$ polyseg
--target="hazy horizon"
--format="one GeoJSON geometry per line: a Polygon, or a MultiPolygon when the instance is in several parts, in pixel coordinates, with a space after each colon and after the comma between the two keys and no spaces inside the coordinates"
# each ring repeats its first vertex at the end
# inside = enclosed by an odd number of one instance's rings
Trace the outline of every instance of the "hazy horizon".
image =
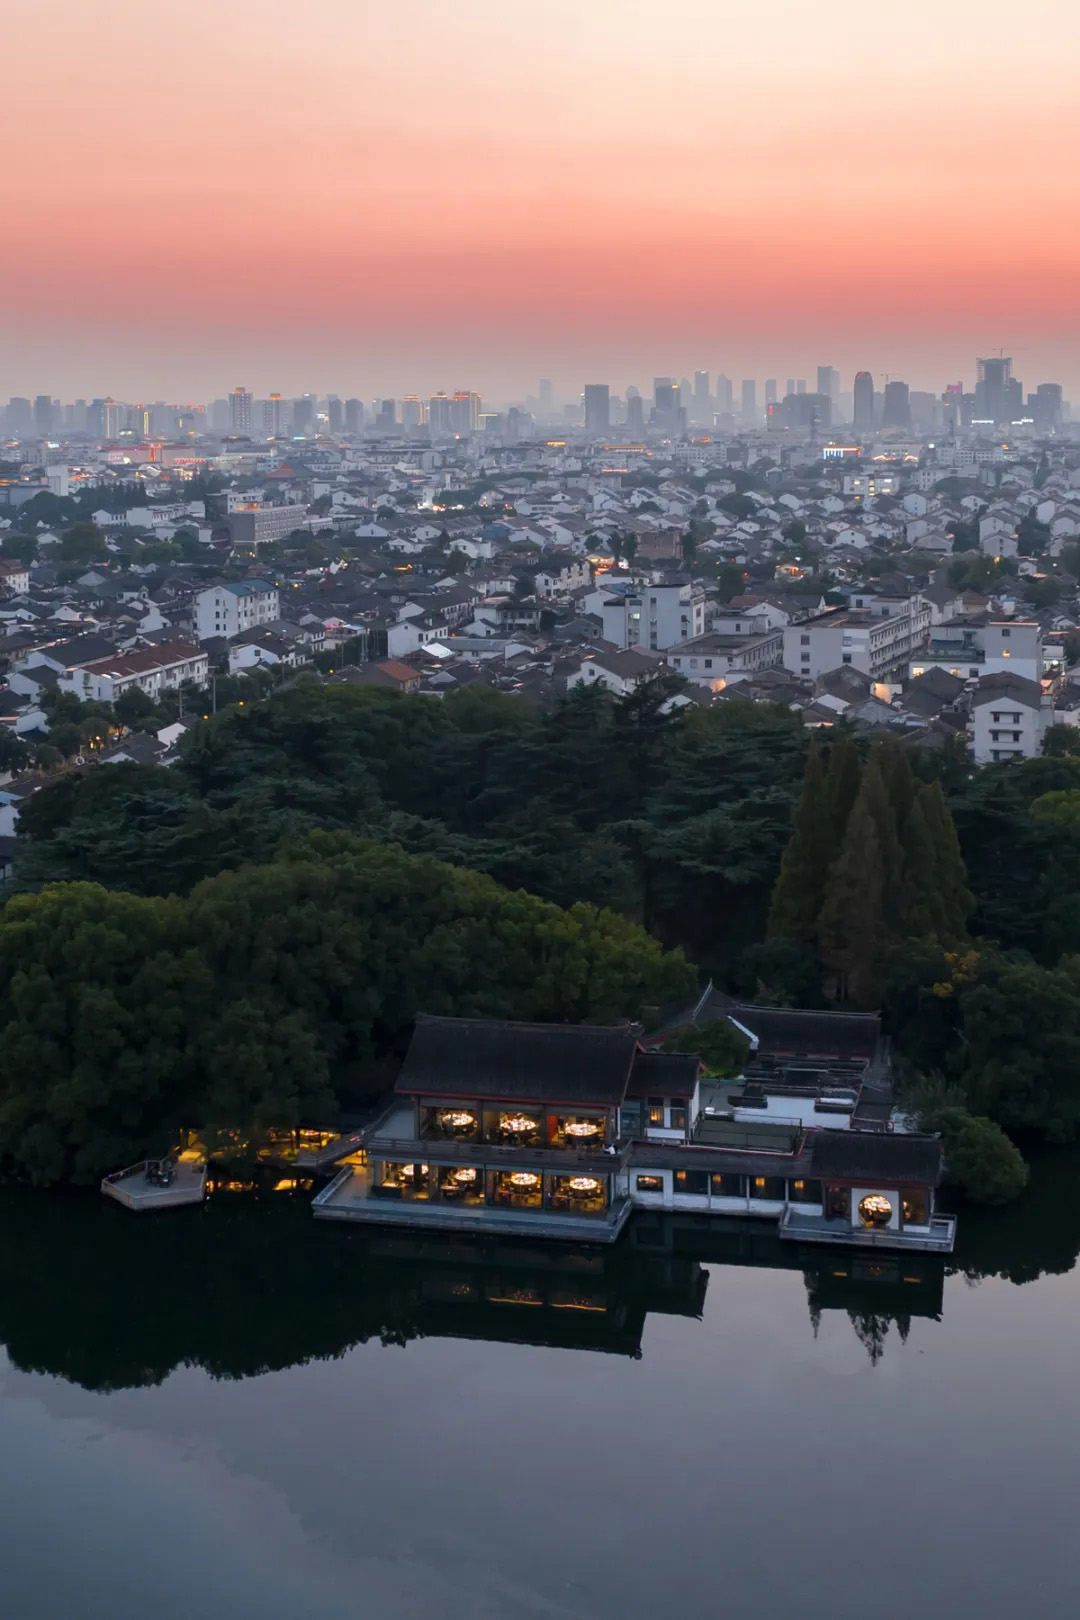
{"type": "Polygon", "coordinates": [[[9,137],[8,224],[0,287],[10,317],[0,342],[0,394],[208,401],[237,385],[294,396],[311,389],[367,398],[470,387],[492,402],[524,397],[544,375],[568,398],[591,380],[648,390],[654,374],[807,377],[822,363],[839,368],[845,391],[859,368],[938,393],[951,380],[973,385],[975,356],[1005,350],[1024,384],[1080,382],[1074,207],[1080,185],[1071,77],[1080,22],[1065,0],[1032,0],[1021,18],[964,0],[914,0],[901,19],[836,0],[826,16],[784,0],[765,0],[751,12],[705,0],[668,0],[662,11],[639,0],[552,1],[537,13],[474,0],[447,7],[423,0],[402,12],[321,0],[300,9],[276,0],[192,0],[163,43],[159,19],[133,0],[115,0],[107,20],[80,0],[12,0],[4,123],[9,137]]]}

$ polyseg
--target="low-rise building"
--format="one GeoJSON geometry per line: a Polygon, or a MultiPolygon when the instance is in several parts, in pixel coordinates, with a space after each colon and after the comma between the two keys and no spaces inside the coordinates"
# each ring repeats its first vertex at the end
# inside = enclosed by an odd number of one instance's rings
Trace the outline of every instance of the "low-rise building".
{"type": "Polygon", "coordinates": [[[175,642],[150,649],[120,653],[78,666],[60,677],[57,684],[59,690],[71,692],[83,701],[113,702],[126,691],[138,689],[155,699],[167,691],[174,690],[187,683],[204,685],[208,677],[208,657],[205,651],[188,643],[175,642]]]}
{"type": "Polygon", "coordinates": [[[930,608],[918,594],[909,598],[875,598],[872,610],[850,611],[835,608],[807,621],[786,627],[783,633],[783,664],[790,671],[815,680],[825,672],[848,664],[876,679],[907,664],[913,652],[926,644],[930,628],[930,608]]]}
{"type": "Polygon", "coordinates": [[[583,659],[579,669],[567,679],[567,687],[600,685],[620,696],[627,696],[662,673],[665,666],[664,658],[640,649],[618,649],[592,652],[583,659]]]}
{"type": "Polygon", "coordinates": [[[1043,738],[1054,717],[1053,698],[1043,693],[1040,683],[1011,673],[996,673],[981,677],[971,700],[971,733],[973,758],[976,766],[1035,757],[1041,752],[1043,738]]]}
{"type": "Polygon", "coordinates": [[[732,675],[743,676],[776,667],[781,663],[784,640],[783,631],[777,631],[746,635],[706,633],[669,652],[667,662],[673,670],[693,682],[720,689],[732,675]]]}
{"type": "Polygon", "coordinates": [[[194,620],[196,633],[200,641],[221,637],[229,639],[245,631],[271,623],[279,618],[279,592],[277,587],[258,578],[240,582],[215,585],[198,592],[194,600],[194,620]]]}

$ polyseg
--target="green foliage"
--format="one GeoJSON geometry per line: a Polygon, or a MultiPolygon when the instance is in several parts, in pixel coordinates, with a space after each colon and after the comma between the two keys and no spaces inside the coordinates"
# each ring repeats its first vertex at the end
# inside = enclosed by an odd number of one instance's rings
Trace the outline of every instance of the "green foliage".
{"type": "Polygon", "coordinates": [[[0,771],[18,772],[29,764],[31,757],[31,749],[24,739],[5,726],[0,728],[0,771]]]}
{"type": "MultiPolygon", "coordinates": [[[[136,897],[85,883],[58,884],[12,899],[0,917],[0,1160],[35,1182],[89,1181],[135,1157],[167,1148],[182,1124],[248,1139],[266,1128],[334,1118],[336,1102],[381,1060],[400,1050],[418,1010],[558,1021],[615,1021],[690,995],[697,979],[687,962],[617,915],[582,904],[563,910],[523,892],[509,892],[482,875],[351,836],[320,833],[293,842],[280,860],[203,880],[187,899],[136,897]]],[[[76,824],[86,790],[111,795],[115,815],[122,792],[143,791],[143,814],[152,796],[130,767],[114,767],[87,778],[50,817],[58,829],[76,824]],[[123,790],[110,784],[128,773],[123,790]]]]}
{"type": "Polygon", "coordinates": [[[1016,1146],[1001,1128],[989,1118],[972,1115],[962,1108],[947,1108],[937,1116],[934,1125],[941,1135],[945,1152],[947,1178],[960,1186],[968,1198],[975,1202],[997,1205],[1009,1202],[1018,1196],[1027,1185],[1029,1174],[1028,1166],[1016,1146]]]}
{"type": "Polygon", "coordinates": [[[1080,755],[1080,727],[1066,724],[1055,724],[1048,727],[1043,738],[1042,753],[1049,757],[1072,757],[1080,755]]]}
{"type": "Polygon", "coordinates": [[[78,521],[65,530],[61,537],[60,556],[62,562],[84,564],[105,560],[109,554],[104,535],[97,525],[89,521],[78,521]]]}
{"type": "Polygon", "coordinates": [[[14,560],[28,565],[36,561],[38,545],[35,534],[12,531],[4,534],[0,543],[0,550],[6,560],[14,560]]]}
{"type": "Polygon", "coordinates": [[[705,1072],[709,1077],[732,1078],[741,1074],[750,1050],[750,1042],[723,1019],[687,1027],[662,1045],[664,1052],[695,1054],[701,1057],[705,1072]]]}
{"type": "Polygon", "coordinates": [[[834,849],[834,820],[831,810],[821,749],[813,747],[808,755],[800,796],[794,812],[792,835],[782,858],[779,876],[773,893],[768,925],[770,937],[784,937],[807,945],[816,941],[823,894],[834,849]]]}

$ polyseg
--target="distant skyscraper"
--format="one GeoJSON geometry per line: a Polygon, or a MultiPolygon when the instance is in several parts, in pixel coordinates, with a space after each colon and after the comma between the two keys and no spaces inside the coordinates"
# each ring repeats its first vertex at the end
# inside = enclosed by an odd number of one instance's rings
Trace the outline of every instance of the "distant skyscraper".
{"type": "Polygon", "coordinates": [[[587,434],[594,437],[606,435],[610,428],[610,390],[607,384],[592,384],[584,386],[584,414],[585,430],[587,434]]]}
{"type": "Polygon", "coordinates": [[[867,371],[860,371],[855,375],[853,395],[854,401],[853,424],[856,431],[871,432],[874,426],[875,402],[874,384],[872,374],[867,371]]]}
{"type": "Polygon", "coordinates": [[[419,429],[423,425],[424,415],[424,407],[422,401],[415,396],[407,396],[402,399],[401,406],[401,419],[402,427],[411,431],[419,429]]]}
{"type": "Polygon", "coordinates": [[[817,392],[831,399],[835,404],[839,398],[840,379],[838,370],[830,366],[817,366],[817,392]]]}
{"type": "Polygon", "coordinates": [[[242,386],[237,386],[229,396],[229,429],[232,434],[250,435],[252,423],[252,394],[242,386]]]}
{"type": "Polygon", "coordinates": [[[670,377],[654,377],[653,394],[654,405],[653,414],[654,425],[662,431],[673,432],[677,430],[679,417],[679,400],[678,389],[670,377]]]}
{"type": "Polygon", "coordinates": [[[30,399],[17,396],[10,398],[7,410],[7,429],[13,436],[20,437],[25,436],[31,431],[33,420],[33,407],[30,399]]]}
{"type": "Polygon", "coordinates": [[[796,379],[795,388],[796,395],[805,394],[807,390],[806,381],[805,379],[796,379]]]}
{"type": "Polygon", "coordinates": [[[975,416],[977,420],[1003,425],[1014,419],[1011,358],[1000,357],[996,358],[978,358],[977,363],[977,379],[975,393],[975,416]]]}
{"type": "Polygon", "coordinates": [[[710,373],[705,370],[699,370],[694,373],[693,394],[693,404],[695,421],[701,424],[708,423],[711,409],[710,373]]]}
{"type": "Polygon", "coordinates": [[[642,435],[644,431],[644,402],[640,394],[636,393],[628,396],[627,403],[627,429],[631,434],[642,435]]]}
{"type": "Polygon", "coordinates": [[[725,374],[718,374],[716,381],[716,406],[719,414],[730,414],[733,406],[733,383],[725,374]]]}
{"type": "Polygon", "coordinates": [[[467,435],[478,430],[480,412],[482,401],[477,393],[463,390],[458,390],[451,398],[451,430],[457,435],[467,435]]]}
{"type": "Polygon", "coordinates": [[[450,397],[443,392],[430,397],[428,404],[428,419],[430,432],[433,437],[449,435],[453,430],[450,397]]]}
{"type": "Polygon", "coordinates": [[[345,401],[345,428],[348,433],[357,434],[361,433],[363,422],[363,405],[361,399],[353,397],[345,401]]]}
{"type": "Polygon", "coordinates": [[[883,402],[882,425],[887,428],[909,429],[911,425],[909,386],[905,381],[890,381],[885,384],[883,402]]]}
{"type": "Polygon", "coordinates": [[[46,393],[35,398],[33,410],[35,431],[41,438],[47,438],[51,433],[53,426],[53,404],[51,396],[46,393]]]}
{"type": "Polygon", "coordinates": [[[766,406],[776,403],[778,398],[777,383],[777,379],[766,379],[765,384],[765,402],[766,406]]]}
{"type": "Polygon", "coordinates": [[[756,381],[752,380],[743,380],[741,388],[741,413],[744,418],[755,418],[757,414],[756,381]]]}
{"type": "Polygon", "coordinates": [[[375,424],[378,431],[385,432],[391,432],[395,430],[397,422],[396,400],[392,398],[384,398],[379,401],[379,407],[375,424]]]}
{"type": "Polygon", "coordinates": [[[338,396],[329,396],[327,403],[328,428],[331,434],[338,434],[342,433],[344,415],[342,402],[338,396]]]}
{"type": "Polygon", "coordinates": [[[795,379],[789,377],[786,382],[785,397],[789,397],[794,395],[796,391],[795,379]]]}
{"type": "Polygon", "coordinates": [[[553,385],[550,379],[541,379],[539,383],[538,395],[541,412],[548,416],[552,412],[554,403],[553,390],[553,385]]]}
{"type": "Polygon", "coordinates": [[[110,397],[101,402],[100,411],[101,433],[102,437],[107,440],[114,440],[118,437],[121,430],[121,417],[122,407],[110,397]]]}
{"type": "Polygon", "coordinates": [[[1041,383],[1033,396],[1029,396],[1030,413],[1038,430],[1044,432],[1051,432],[1061,425],[1063,417],[1063,394],[1061,385],[1053,383],[1041,383]]]}
{"type": "Polygon", "coordinates": [[[314,403],[310,395],[306,395],[299,399],[295,399],[292,403],[291,432],[293,437],[304,437],[312,434],[314,423],[314,403]]]}
{"type": "Polygon", "coordinates": [[[266,438],[278,438],[282,433],[282,396],[278,393],[271,393],[267,399],[261,402],[262,431],[266,438]]]}

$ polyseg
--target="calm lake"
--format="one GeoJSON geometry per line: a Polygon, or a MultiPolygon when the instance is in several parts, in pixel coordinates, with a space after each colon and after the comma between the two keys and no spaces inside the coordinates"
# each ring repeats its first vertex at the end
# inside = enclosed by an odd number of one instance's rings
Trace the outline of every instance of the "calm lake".
{"type": "Polygon", "coordinates": [[[371,1234],[314,1222],[304,1196],[217,1194],[205,1208],[139,1217],[97,1198],[7,1192],[0,1197],[0,1607],[4,1620],[248,1620],[450,1615],[507,1620],[627,1620],[728,1615],[818,1620],[1074,1617],[1080,1609],[1076,1530],[1080,1488],[1080,1152],[1040,1159],[1031,1191],[1007,1212],[964,1212],[954,1260],[793,1252],[762,1223],[634,1227],[612,1254],[371,1234]]]}

